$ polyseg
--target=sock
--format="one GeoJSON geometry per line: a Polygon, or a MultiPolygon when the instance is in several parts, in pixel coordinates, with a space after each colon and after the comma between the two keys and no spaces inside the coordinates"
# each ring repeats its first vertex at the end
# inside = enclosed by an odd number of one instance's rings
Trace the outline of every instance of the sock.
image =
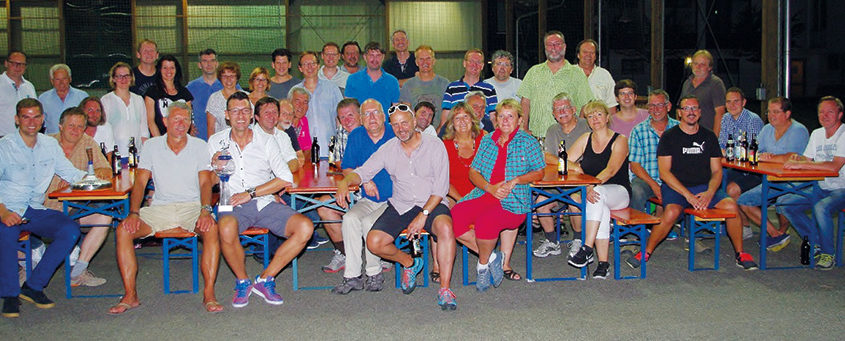
{"type": "Polygon", "coordinates": [[[484,270],[487,270],[488,268],[489,261],[488,260],[488,264],[485,264],[477,263],[477,271],[480,272],[484,270]]]}
{"type": "Polygon", "coordinates": [[[557,236],[555,232],[554,231],[550,232],[545,232],[544,230],[544,234],[547,240],[554,242],[557,240],[557,236]]]}
{"type": "Polygon", "coordinates": [[[87,268],[89,264],[88,263],[81,260],[77,260],[76,264],[72,267],[71,274],[71,278],[74,278],[80,276],[87,268]]]}
{"type": "Polygon", "coordinates": [[[342,253],[340,254],[344,254],[345,255],[344,243],[342,240],[338,242],[332,242],[335,248],[336,249],[342,253]]]}

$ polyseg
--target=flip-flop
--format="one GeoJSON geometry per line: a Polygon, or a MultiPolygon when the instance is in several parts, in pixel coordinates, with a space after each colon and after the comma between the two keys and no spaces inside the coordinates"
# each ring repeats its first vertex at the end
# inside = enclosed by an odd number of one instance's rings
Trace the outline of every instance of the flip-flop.
{"type": "Polygon", "coordinates": [[[218,313],[223,311],[223,306],[217,301],[210,301],[204,303],[204,306],[206,310],[206,312],[213,313],[218,313]],[[215,306],[219,307],[219,310],[211,310],[210,306],[215,306]]]}
{"type": "Polygon", "coordinates": [[[120,302],[115,305],[111,307],[107,313],[110,315],[120,315],[130,311],[140,306],[140,302],[138,305],[133,306],[127,303],[121,302],[120,302]],[[112,312],[111,309],[116,307],[120,307],[124,309],[123,311],[117,312],[112,312]]]}
{"type": "Polygon", "coordinates": [[[509,270],[504,270],[504,278],[514,281],[520,281],[522,278],[520,274],[511,269],[509,270]]]}
{"type": "Polygon", "coordinates": [[[440,273],[435,271],[431,271],[429,275],[432,282],[436,283],[440,283],[440,273]]]}

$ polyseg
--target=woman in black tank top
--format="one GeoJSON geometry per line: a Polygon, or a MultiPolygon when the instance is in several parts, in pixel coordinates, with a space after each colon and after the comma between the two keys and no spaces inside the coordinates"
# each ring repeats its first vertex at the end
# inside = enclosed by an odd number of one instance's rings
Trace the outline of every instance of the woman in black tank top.
{"type": "MultiPolygon", "coordinates": [[[[599,263],[593,275],[594,278],[605,279],[609,271],[608,253],[610,226],[610,211],[625,208],[629,205],[630,187],[628,168],[628,142],[626,137],[612,131],[609,126],[610,115],[606,106],[599,101],[591,101],[582,109],[593,132],[581,136],[572,147],[568,156],[571,170],[580,171],[599,179],[601,184],[587,187],[586,224],[585,239],[581,248],[569,261],[570,265],[580,268],[586,266],[594,261],[594,247],[598,255],[599,263]],[[574,163],[581,157],[580,165],[574,163]]],[[[579,197],[572,198],[579,201],[579,197]]]]}

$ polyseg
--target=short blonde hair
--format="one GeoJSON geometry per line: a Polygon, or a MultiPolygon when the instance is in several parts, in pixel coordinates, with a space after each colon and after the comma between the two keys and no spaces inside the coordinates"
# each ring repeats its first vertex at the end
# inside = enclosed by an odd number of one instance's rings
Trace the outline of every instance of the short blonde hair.
{"type": "Polygon", "coordinates": [[[709,62],[709,67],[713,67],[713,57],[711,53],[708,51],[703,49],[695,52],[692,57],[693,59],[700,56],[706,58],[709,62]]]}
{"type": "Polygon", "coordinates": [[[515,111],[518,115],[518,117],[522,117],[523,114],[521,104],[514,99],[510,98],[502,101],[497,105],[496,110],[497,115],[504,109],[510,109],[515,111]]]}

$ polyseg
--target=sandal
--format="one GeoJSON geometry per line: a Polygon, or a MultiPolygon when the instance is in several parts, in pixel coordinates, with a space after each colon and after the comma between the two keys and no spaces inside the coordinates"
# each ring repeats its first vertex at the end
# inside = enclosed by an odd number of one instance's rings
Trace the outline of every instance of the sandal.
{"type": "Polygon", "coordinates": [[[520,274],[511,269],[507,270],[504,270],[504,278],[514,281],[520,281],[522,278],[520,274]]]}
{"type": "Polygon", "coordinates": [[[218,313],[222,311],[223,311],[223,307],[219,302],[215,301],[210,301],[204,303],[205,310],[210,313],[218,313]]]}
{"type": "Polygon", "coordinates": [[[119,302],[110,308],[108,312],[109,315],[120,315],[130,311],[140,306],[140,304],[134,305],[134,306],[127,303],[121,302],[119,302]],[[117,309],[113,312],[112,309],[117,309]],[[121,310],[118,309],[123,309],[121,310]]]}
{"type": "Polygon", "coordinates": [[[436,283],[440,283],[440,273],[435,271],[431,271],[429,275],[432,282],[436,283]]]}

